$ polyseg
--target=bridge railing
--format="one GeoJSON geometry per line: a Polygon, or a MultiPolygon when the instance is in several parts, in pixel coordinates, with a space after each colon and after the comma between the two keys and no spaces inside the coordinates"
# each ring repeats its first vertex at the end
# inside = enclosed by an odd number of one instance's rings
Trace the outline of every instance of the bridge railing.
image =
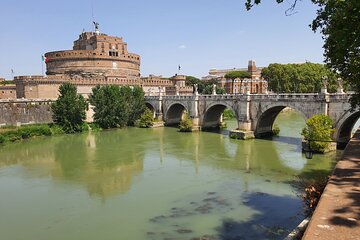
{"type": "MultiPolygon", "coordinates": [[[[198,95],[200,99],[210,99],[214,100],[218,99],[223,100],[232,100],[250,96],[251,99],[258,100],[288,100],[292,99],[297,100],[295,99],[302,100],[317,100],[324,99],[325,94],[321,93],[282,93],[280,94],[252,94],[248,95],[244,94],[234,94],[212,95],[198,95]]],[[[352,94],[350,93],[332,93],[327,95],[332,100],[348,100],[352,94]]],[[[173,95],[171,96],[163,96],[162,99],[169,99],[174,100],[179,99],[192,99],[196,96],[192,95],[179,95],[175,96],[173,95]]],[[[154,100],[159,99],[159,96],[146,96],[145,99],[150,100],[154,100]]]]}

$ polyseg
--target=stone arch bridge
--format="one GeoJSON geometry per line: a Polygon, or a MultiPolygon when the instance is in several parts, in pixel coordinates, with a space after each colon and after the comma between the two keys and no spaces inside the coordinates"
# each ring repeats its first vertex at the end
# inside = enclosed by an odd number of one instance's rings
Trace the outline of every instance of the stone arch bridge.
{"type": "Polygon", "coordinates": [[[349,101],[351,94],[340,93],[330,94],[326,93],[294,94],[258,94],[254,95],[250,94],[230,95],[203,95],[181,96],[157,96],[145,97],[146,104],[154,113],[159,120],[163,120],[168,125],[173,124],[177,124],[181,121],[184,111],[188,112],[193,122],[193,125],[199,129],[210,128],[219,126],[222,122],[222,113],[227,108],[232,109],[236,116],[238,123],[238,129],[246,131],[251,131],[256,137],[260,137],[272,134],[272,130],[274,122],[277,116],[285,107],[289,107],[300,113],[306,120],[315,114],[325,114],[333,118],[335,130],[333,138],[340,144],[345,144],[350,140],[352,128],[360,116],[360,108],[352,113],[349,101]]]}

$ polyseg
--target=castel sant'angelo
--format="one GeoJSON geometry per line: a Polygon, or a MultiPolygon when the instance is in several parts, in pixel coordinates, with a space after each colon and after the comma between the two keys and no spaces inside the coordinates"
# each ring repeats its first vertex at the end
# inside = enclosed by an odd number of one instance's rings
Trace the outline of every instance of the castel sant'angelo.
{"type": "Polygon", "coordinates": [[[140,77],[140,64],[141,60],[139,54],[128,53],[127,43],[120,37],[109,36],[100,32],[97,22],[95,25],[95,32],[84,32],[80,34],[78,39],[74,41],[73,50],[69,50],[49,52],[45,54],[46,64],[46,76],[16,76],[14,80],[16,91],[16,98],[23,98],[32,99],[36,98],[47,99],[53,99],[58,97],[58,88],[62,83],[69,82],[76,85],[78,93],[86,96],[92,92],[92,88],[97,85],[116,85],[141,86],[147,95],[153,95],[158,94],[160,90],[164,93],[171,93],[192,94],[192,87],[185,87],[185,76],[178,75],[171,78],[164,78],[151,75],[148,77],[140,77]]]}
{"type": "MultiPolygon", "coordinates": [[[[15,76],[12,84],[0,85],[0,99],[22,98],[31,99],[57,99],[59,86],[64,83],[69,82],[76,85],[78,93],[86,97],[92,92],[92,88],[97,85],[107,85],[138,86],[142,87],[146,95],[158,95],[160,92],[165,95],[191,95],[193,92],[193,88],[185,85],[186,76],[175,74],[175,76],[168,78],[151,75],[147,77],[141,77],[140,70],[141,59],[139,55],[128,52],[127,43],[120,37],[109,36],[100,32],[99,28],[99,24],[94,22],[95,28],[94,32],[84,32],[80,34],[78,39],[74,41],[73,49],[60,51],[49,52],[45,54],[46,64],[46,75],[26,76],[15,76]]],[[[258,93],[264,92],[266,87],[263,80],[259,79],[259,72],[256,67],[254,62],[253,65],[248,67],[252,77],[250,81],[251,92],[258,93]]],[[[230,89],[229,85],[224,79],[224,74],[217,75],[210,71],[211,77],[218,80],[218,86],[225,88],[228,93],[235,93],[235,91],[230,89]]],[[[218,70],[222,73],[232,70],[228,70],[218,70]]],[[[0,79],[0,83],[4,79],[0,79]]]]}

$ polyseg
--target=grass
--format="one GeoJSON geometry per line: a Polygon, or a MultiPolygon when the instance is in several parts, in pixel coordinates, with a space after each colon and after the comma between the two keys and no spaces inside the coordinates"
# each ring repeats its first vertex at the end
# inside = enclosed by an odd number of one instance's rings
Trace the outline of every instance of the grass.
{"type": "MultiPolygon", "coordinates": [[[[4,126],[0,128],[0,144],[4,144],[8,142],[15,142],[35,137],[44,136],[49,136],[56,135],[65,134],[64,130],[60,126],[53,123],[49,123],[51,124],[39,124],[27,125],[18,127],[12,126],[4,126]]],[[[89,126],[86,122],[83,126],[83,132],[85,132],[89,130],[89,126]]]]}

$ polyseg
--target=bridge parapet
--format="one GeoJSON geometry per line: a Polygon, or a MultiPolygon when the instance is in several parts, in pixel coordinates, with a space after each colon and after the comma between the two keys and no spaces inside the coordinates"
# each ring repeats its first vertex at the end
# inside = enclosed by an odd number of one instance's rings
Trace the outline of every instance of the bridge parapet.
{"type": "Polygon", "coordinates": [[[329,98],[331,101],[338,100],[348,100],[346,101],[350,100],[350,99],[353,94],[351,93],[341,94],[343,93],[336,93],[334,94],[329,94],[329,98]]]}
{"type": "MultiPolygon", "coordinates": [[[[161,97],[165,100],[188,100],[196,98],[194,97],[196,96],[182,95],[175,95],[173,96],[163,96],[161,97]]],[[[159,98],[158,96],[157,98],[159,98]]]]}

